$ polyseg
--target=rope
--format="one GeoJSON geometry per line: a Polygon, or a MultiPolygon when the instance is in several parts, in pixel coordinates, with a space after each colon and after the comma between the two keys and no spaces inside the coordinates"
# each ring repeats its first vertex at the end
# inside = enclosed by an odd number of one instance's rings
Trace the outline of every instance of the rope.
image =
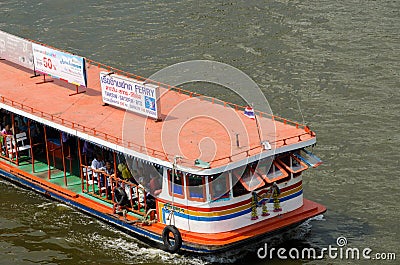
{"type": "MultiPolygon", "coordinates": [[[[270,187],[266,193],[270,193],[270,195],[267,201],[266,200],[266,204],[267,202],[268,204],[271,199],[273,195],[273,191],[272,188],[274,187],[270,187]]],[[[266,199],[260,196],[256,193],[257,197],[262,200],[264,199],[266,199]]],[[[259,206],[258,204],[258,200],[257,202],[257,206],[259,206]]]]}

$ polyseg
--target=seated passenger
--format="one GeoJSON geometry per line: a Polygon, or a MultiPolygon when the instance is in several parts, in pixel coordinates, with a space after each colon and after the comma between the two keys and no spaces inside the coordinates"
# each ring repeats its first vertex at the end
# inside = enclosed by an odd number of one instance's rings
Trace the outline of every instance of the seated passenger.
{"type": "Polygon", "coordinates": [[[121,178],[126,181],[128,182],[132,182],[132,184],[130,183],[122,183],[122,186],[127,194],[129,199],[137,200],[138,198],[142,203],[143,201],[143,193],[142,195],[140,188],[139,190],[139,194],[137,194],[136,189],[136,182],[126,165],[122,163],[118,165],[118,170],[121,174],[121,178]]]}
{"type": "Polygon", "coordinates": [[[6,124],[5,127],[1,132],[3,135],[13,135],[12,129],[10,125],[11,124],[6,124]]]}
{"type": "Polygon", "coordinates": [[[105,173],[111,176],[114,174],[114,168],[113,168],[111,163],[110,161],[106,161],[104,169],[105,173]]]}
{"type": "MultiPolygon", "coordinates": [[[[97,174],[96,170],[101,170],[105,165],[105,164],[101,155],[102,154],[97,153],[91,164],[91,168],[94,169],[93,175],[95,179],[95,182],[98,181],[98,172],[97,174]]],[[[101,184],[103,181],[100,180],[101,184]]]]}
{"type": "Polygon", "coordinates": [[[7,124],[11,124],[11,119],[9,114],[4,112],[3,111],[3,115],[1,123],[2,128],[4,128],[7,124]]]}
{"type": "Polygon", "coordinates": [[[127,181],[131,179],[132,177],[132,176],[129,170],[125,164],[120,163],[118,166],[118,170],[121,172],[122,178],[123,179],[127,181]]]}
{"type": "Polygon", "coordinates": [[[161,193],[162,189],[162,185],[160,177],[157,175],[151,175],[151,178],[149,186],[150,186],[150,193],[155,196],[157,196],[161,193]]]}
{"type": "Polygon", "coordinates": [[[27,124],[27,120],[29,120],[25,117],[16,116],[15,119],[15,134],[23,132],[27,133],[28,129],[27,124]]]}
{"type": "MultiPolygon", "coordinates": [[[[155,195],[156,196],[158,196],[161,192],[162,191],[161,188],[162,184],[158,175],[150,175],[150,180],[147,184],[146,191],[146,197],[147,209],[155,209],[156,207],[155,195]]],[[[146,185],[145,180],[146,182],[146,177],[143,184],[146,185]]]]}
{"type": "Polygon", "coordinates": [[[99,170],[105,166],[105,163],[104,162],[101,154],[97,153],[91,164],[91,166],[94,170],[95,169],[99,170]]]}

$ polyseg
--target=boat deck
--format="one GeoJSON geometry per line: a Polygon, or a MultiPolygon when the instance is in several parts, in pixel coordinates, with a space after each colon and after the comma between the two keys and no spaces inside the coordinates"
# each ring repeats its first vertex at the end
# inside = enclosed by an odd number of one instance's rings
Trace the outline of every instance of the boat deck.
{"type": "MultiPolygon", "coordinates": [[[[87,63],[88,88],[79,88],[87,93],[68,96],[76,90],[74,85],[46,76],[46,80],[51,82],[42,83],[43,76],[34,77],[31,71],[9,62],[2,60],[0,64],[0,103],[11,108],[19,110],[24,114],[29,113],[37,117],[87,135],[93,141],[100,140],[126,147],[140,153],[166,161],[171,162],[176,154],[184,157],[181,164],[186,167],[194,167],[194,160],[198,158],[211,164],[211,169],[233,162],[238,161],[262,151],[255,121],[243,115],[243,111],[228,104],[221,104],[207,97],[194,96],[170,89],[161,88],[161,122],[111,106],[103,106],[99,76],[100,71],[108,71],[98,66],[87,63]],[[240,146],[236,147],[236,137],[238,133],[240,146]]],[[[316,136],[301,125],[276,117],[258,117],[262,140],[268,140],[273,147],[280,147],[310,140],[316,136]]]]}
{"type": "MultiPolygon", "coordinates": [[[[67,185],[65,185],[64,178],[64,172],[58,167],[50,166],[51,176],[49,180],[48,173],[48,164],[39,160],[34,160],[34,173],[32,167],[31,159],[22,159],[18,166],[10,161],[0,158],[1,162],[13,167],[17,168],[28,174],[39,178],[45,181],[55,185],[61,189],[68,190],[72,194],[82,196],[89,199],[101,204],[111,209],[113,208],[113,204],[108,200],[98,197],[86,192],[82,191],[82,182],[80,177],[73,174],[74,173],[66,172],[67,185]]],[[[86,186],[86,182],[85,179],[83,183],[85,188],[87,187],[89,191],[93,191],[98,192],[98,185],[90,185],[86,186]]],[[[136,219],[143,217],[133,212],[128,212],[128,215],[136,219]]],[[[141,209],[142,213],[145,209],[141,209]]]]}

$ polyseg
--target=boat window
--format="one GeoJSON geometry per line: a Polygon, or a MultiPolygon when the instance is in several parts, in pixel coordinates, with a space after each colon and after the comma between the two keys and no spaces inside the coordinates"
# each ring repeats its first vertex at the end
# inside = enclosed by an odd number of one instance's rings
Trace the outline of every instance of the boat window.
{"type": "Polygon", "coordinates": [[[259,161],[256,171],[259,175],[261,175],[264,180],[268,183],[272,183],[280,180],[285,178],[289,175],[288,174],[283,168],[280,164],[275,161],[272,161],[273,158],[266,158],[259,161]]]}
{"type": "Polygon", "coordinates": [[[209,180],[208,178],[209,183],[211,199],[214,200],[226,198],[229,198],[230,196],[229,174],[229,172],[224,172],[224,173],[217,175],[209,176],[209,180]]]}
{"type": "Polygon", "coordinates": [[[233,192],[233,196],[236,197],[244,195],[249,193],[249,191],[245,188],[244,187],[241,182],[234,177],[233,178],[233,189],[232,187],[233,192]]]}
{"type": "Polygon", "coordinates": [[[141,160],[137,159],[133,157],[127,156],[126,160],[128,160],[126,162],[129,168],[132,172],[132,174],[139,183],[139,178],[149,176],[157,176],[162,177],[163,175],[163,167],[159,165],[151,163],[147,163],[141,160]]]}
{"type": "Polygon", "coordinates": [[[237,180],[239,180],[243,187],[248,191],[252,191],[257,189],[260,188],[265,185],[265,183],[260,175],[255,172],[256,164],[249,164],[249,165],[242,167],[233,170],[233,174],[237,180]]]}
{"type": "Polygon", "coordinates": [[[184,177],[182,172],[176,172],[176,174],[172,174],[172,170],[170,169],[168,169],[168,175],[169,191],[170,195],[175,194],[173,195],[180,198],[184,198],[185,196],[183,187],[184,185],[184,177]],[[172,180],[172,175],[174,175],[173,179],[172,180]]]}
{"type": "Polygon", "coordinates": [[[205,177],[203,176],[199,176],[195,175],[187,174],[186,178],[188,198],[192,200],[199,201],[205,201],[206,196],[205,187],[205,177]]]}
{"type": "Polygon", "coordinates": [[[309,151],[305,149],[301,149],[293,153],[294,155],[309,166],[315,168],[322,164],[322,162],[320,158],[319,158],[309,151]]]}
{"type": "Polygon", "coordinates": [[[292,154],[287,154],[277,158],[277,160],[279,163],[281,165],[287,170],[292,173],[298,173],[308,168],[309,167],[298,158],[292,154]]]}

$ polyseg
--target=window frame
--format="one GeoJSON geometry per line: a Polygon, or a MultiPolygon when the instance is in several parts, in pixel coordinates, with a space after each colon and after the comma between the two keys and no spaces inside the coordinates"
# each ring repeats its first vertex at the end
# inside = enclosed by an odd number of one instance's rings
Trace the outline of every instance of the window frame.
{"type": "Polygon", "coordinates": [[[246,164],[246,168],[242,175],[240,176],[234,171],[236,170],[232,170],[232,176],[233,174],[235,178],[240,181],[243,187],[249,192],[251,192],[261,188],[266,184],[263,179],[263,177],[258,174],[250,165],[249,163],[247,166],[246,164]],[[254,188],[252,190],[242,178],[243,174],[248,170],[249,170],[249,175],[251,172],[252,176],[256,176],[260,181],[260,184],[259,184],[254,188]]]}
{"type": "Polygon", "coordinates": [[[271,184],[278,181],[283,179],[289,176],[287,172],[278,162],[274,160],[271,165],[273,164],[275,166],[280,170],[283,174],[279,176],[272,179],[269,179],[268,177],[269,169],[268,171],[265,175],[256,168],[257,174],[259,174],[267,184],[271,184]]]}
{"type": "Polygon", "coordinates": [[[307,169],[308,169],[308,165],[303,162],[293,154],[291,152],[290,154],[284,155],[277,158],[276,157],[276,161],[288,171],[294,174],[299,173],[307,169]],[[288,156],[291,158],[296,160],[296,161],[303,167],[299,169],[294,171],[291,167],[285,164],[281,159],[286,157],[288,156]]]}
{"type": "Polygon", "coordinates": [[[231,190],[229,176],[230,178],[230,175],[228,171],[225,171],[217,176],[216,178],[218,178],[222,176],[220,175],[226,174],[225,177],[225,182],[227,193],[226,193],[216,199],[213,195],[213,189],[212,184],[214,182],[209,179],[215,175],[213,175],[207,177],[209,189],[210,197],[211,200],[214,201],[222,199],[230,199],[231,195],[231,190]]]}
{"type": "Polygon", "coordinates": [[[205,180],[206,176],[197,176],[200,177],[202,180],[202,193],[203,197],[202,198],[196,197],[192,197],[190,191],[189,178],[190,177],[189,174],[186,174],[186,191],[188,200],[195,201],[203,202],[206,201],[206,182],[205,180]]]}
{"type": "MultiPolygon", "coordinates": [[[[173,196],[179,198],[184,199],[185,197],[185,173],[180,171],[176,171],[177,175],[182,178],[182,186],[181,184],[182,190],[182,194],[177,193],[173,192],[172,182],[172,178],[173,170],[171,169],[167,169],[167,174],[168,188],[168,192],[171,197],[173,196]]],[[[176,182],[174,182],[174,185],[176,185],[176,182]]]]}

